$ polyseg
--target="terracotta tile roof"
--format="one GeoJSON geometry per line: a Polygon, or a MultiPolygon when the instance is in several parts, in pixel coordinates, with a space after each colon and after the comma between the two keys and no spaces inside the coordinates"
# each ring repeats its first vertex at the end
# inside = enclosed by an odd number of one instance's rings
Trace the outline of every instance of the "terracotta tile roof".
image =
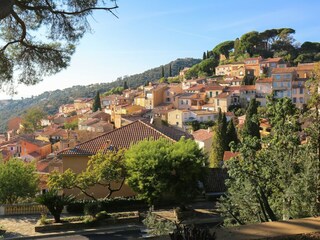
{"type": "Polygon", "coordinates": [[[192,112],[196,115],[211,115],[215,113],[211,111],[201,110],[193,110],[192,112]]]}
{"type": "Polygon", "coordinates": [[[212,138],[213,134],[213,132],[212,131],[208,131],[208,129],[200,129],[196,131],[192,134],[195,140],[202,141],[204,141],[208,139],[212,138]]]}
{"type": "Polygon", "coordinates": [[[269,58],[264,60],[263,62],[271,63],[272,62],[278,62],[284,59],[281,58],[279,57],[277,58],[269,58]]]}
{"type": "Polygon", "coordinates": [[[290,73],[295,72],[295,67],[288,67],[286,68],[275,68],[272,70],[272,74],[277,74],[286,73],[290,73]]]}
{"type": "Polygon", "coordinates": [[[158,139],[162,137],[166,138],[174,142],[179,140],[183,135],[187,138],[192,138],[191,135],[176,129],[169,127],[164,126],[158,127],[155,126],[142,121],[138,120],[127,125],[104,134],[85,142],[78,144],[75,148],[71,149],[67,149],[60,152],[59,151],[59,155],[93,155],[97,153],[97,151],[104,149],[105,151],[109,150],[111,146],[117,149],[124,148],[129,148],[131,144],[133,144],[139,141],[146,139],[158,139]]]}
{"type": "Polygon", "coordinates": [[[251,90],[256,90],[256,89],[255,85],[242,85],[244,86],[240,86],[240,90],[243,91],[250,90],[253,91],[251,90]]]}
{"type": "Polygon", "coordinates": [[[297,65],[296,70],[301,71],[305,70],[306,71],[312,71],[314,69],[315,65],[315,63],[305,63],[301,64],[298,64],[298,67],[297,65]]]}
{"type": "Polygon", "coordinates": [[[197,98],[197,94],[195,93],[180,93],[182,94],[177,94],[176,96],[177,98],[190,99],[197,98]]]}
{"type": "Polygon", "coordinates": [[[226,152],[224,152],[223,161],[227,161],[228,160],[239,155],[239,152],[224,151],[226,152]]]}
{"type": "Polygon", "coordinates": [[[260,79],[260,78],[256,80],[256,83],[272,83],[272,78],[271,77],[269,78],[264,78],[260,79]]]}
{"type": "Polygon", "coordinates": [[[205,87],[205,85],[203,84],[200,84],[193,86],[185,90],[190,91],[200,91],[204,89],[205,87]]]}
{"type": "Polygon", "coordinates": [[[213,98],[219,98],[219,99],[223,98],[227,98],[229,96],[229,92],[223,92],[221,93],[217,96],[213,98]]]}
{"type": "Polygon", "coordinates": [[[216,90],[222,90],[226,88],[224,86],[216,85],[208,85],[205,87],[205,91],[216,90]]]}
{"type": "Polygon", "coordinates": [[[39,140],[29,137],[21,137],[21,140],[19,141],[25,141],[35,145],[39,147],[48,146],[46,145],[51,145],[51,143],[49,142],[39,140]]]}

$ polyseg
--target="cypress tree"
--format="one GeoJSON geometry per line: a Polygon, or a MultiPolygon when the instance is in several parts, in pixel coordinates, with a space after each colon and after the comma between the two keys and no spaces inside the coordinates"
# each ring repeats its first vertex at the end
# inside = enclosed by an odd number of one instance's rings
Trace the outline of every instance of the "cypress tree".
{"type": "Polygon", "coordinates": [[[258,106],[258,102],[254,99],[251,99],[251,100],[247,109],[246,114],[246,119],[244,125],[243,131],[242,133],[243,137],[248,136],[253,136],[251,137],[257,136],[255,137],[260,138],[259,125],[260,125],[259,122],[257,111],[258,106]]]}
{"type": "Polygon", "coordinates": [[[171,63],[169,66],[169,77],[172,77],[172,72],[171,63]]]}
{"type": "Polygon", "coordinates": [[[227,144],[227,149],[225,150],[229,151],[230,149],[229,143],[230,144],[231,142],[235,142],[233,143],[238,144],[239,142],[238,135],[237,137],[237,132],[234,125],[233,119],[231,119],[228,124],[227,129],[227,138],[226,136],[227,142],[226,140],[227,144]]]}
{"type": "Polygon", "coordinates": [[[94,112],[95,112],[102,109],[101,106],[100,95],[98,90],[97,93],[94,99],[92,110],[94,112]]]}
{"type": "Polygon", "coordinates": [[[205,60],[207,58],[206,53],[207,52],[203,52],[203,60],[205,60]]]}
{"type": "Polygon", "coordinates": [[[123,89],[125,90],[128,89],[127,81],[124,81],[123,89]]]}
{"type": "Polygon", "coordinates": [[[164,66],[161,66],[161,78],[164,78],[164,66]]]}

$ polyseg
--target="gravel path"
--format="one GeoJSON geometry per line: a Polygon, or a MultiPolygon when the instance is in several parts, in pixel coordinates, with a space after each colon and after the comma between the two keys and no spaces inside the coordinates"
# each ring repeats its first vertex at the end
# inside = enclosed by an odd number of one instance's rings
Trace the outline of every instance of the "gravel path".
{"type": "Polygon", "coordinates": [[[6,231],[4,238],[18,237],[27,236],[37,235],[41,235],[41,233],[37,233],[34,231],[34,227],[39,219],[39,215],[35,216],[33,215],[31,216],[12,216],[0,217],[0,224],[6,231]]]}

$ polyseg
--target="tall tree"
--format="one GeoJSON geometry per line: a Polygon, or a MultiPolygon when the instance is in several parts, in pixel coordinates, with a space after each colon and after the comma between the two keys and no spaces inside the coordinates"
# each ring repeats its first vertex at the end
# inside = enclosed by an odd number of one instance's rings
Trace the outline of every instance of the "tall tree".
{"type": "Polygon", "coordinates": [[[161,66],[161,78],[164,78],[165,74],[164,73],[164,66],[161,66]]]}
{"type": "Polygon", "coordinates": [[[100,95],[99,91],[97,91],[96,96],[95,96],[92,108],[92,111],[95,112],[102,109],[101,104],[100,95]]]}
{"type": "Polygon", "coordinates": [[[226,137],[227,129],[227,123],[225,113],[222,114],[221,110],[219,107],[218,117],[216,126],[213,127],[213,137],[211,150],[210,155],[210,167],[218,167],[222,164],[220,164],[223,159],[224,151],[228,150],[227,149],[227,141],[226,137]]]}
{"type": "Polygon", "coordinates": [[[258,44],[260,40],[259,34],[257,31],[253,31],[242,35],[240,39],[240,44],[241,42],[240,49],[242,52],[246,52],[251,56],[253,56],[255,49],[258,44]]]}
{"type": "Polygon", "coordinates": [[[246,118],[243,129],[242,134],[243,137],[248,136],[250,136],[260,138],[259,125],[260,125],[258,115],[257,113],[258,103],[255,99],[251,99],[248,107],[246,113],[246,118]]]}
{"type": "Polygon", "coordinates": [[[5,163],[0,163],[0,202],[3,204],[8,204],[19,203],[17,201],[29,198],[33,198],[38,191],[38,187],[39,179],[38,175],[35,171],[35,168],[33,164],[27,164],[20,160],[21,159],[11,159],[5,163]]]}
{"type": "Polygon", "coordinates": [[[206,52],[203,52],[203,59],[204,61],[207,57],[206,52]]]}
{"type": "Polygon", "coordinates": [[[169,77],[172,77],[172,68],[170,63],[169,66],[169,77]]]}
{"type": "Polygon", "coordinates": [[[230,146],[229,146],[231,142],[235,142],[234,143],[236,146],[239,142],[239,140],[238,138],[236,129],[234,125],[233,119],[231,119],[228,123],[226,137],[226,150],[230,151],[230,146]]]}
{"type": "Polygon", "coordinates": [[[129,89],[128,88],[127,81],[124,81],[123,90],[129,89]]]}
{"type": "Polygon", "coordinates": [[[94,11],[103,10],[107,11],[113,14],[112,10],[118,8],[116,1],[109,1],[113,4],[108,8],[106,1],[59,1],[55,0],[47,1],[40,1],[36,0],[28,1],[23,1],[1,0],[0,14],[1,26],[0,33],[2,46],[0,48],[0,69],[1,85],[9,85],[13,86],[14,83],[31,85],[39,82],[43,76],[54,74],[60,71],[68,66],[72,55],[78,42],[90,28],[87,18],[92,15],[94,11]],[[40,29],[45,34],[39,34],[40,29]]]}

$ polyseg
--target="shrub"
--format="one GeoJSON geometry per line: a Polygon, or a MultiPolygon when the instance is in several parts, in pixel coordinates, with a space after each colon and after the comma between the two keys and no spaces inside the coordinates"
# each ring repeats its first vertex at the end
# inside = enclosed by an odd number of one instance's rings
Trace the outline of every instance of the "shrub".
{"type": "Polygon", "coordinates": [[[99,213],[101,210],[101,204],[99,202],[95,201],[96,202],[91,202],[87,203],[84,207],[84,211],[85,215],[89,215],[95,217],[97,213],[99,213]]]}
{"type": "Polygon", "coordinates": [[[207,228],[202,228],[195,226],[183,226],[177,225],[175,230],[171,233],[169,235],[171,240],[216,240],[215,233],[210,233],[209,229],[207,228]]]}
{"type": "Polygon", "coordinates": [[[103,220],[111,217],[112,216],[105,211],[100,211],[102,212],[97,213],[95,217],[96,217],[97,220],[103,220]]]}

